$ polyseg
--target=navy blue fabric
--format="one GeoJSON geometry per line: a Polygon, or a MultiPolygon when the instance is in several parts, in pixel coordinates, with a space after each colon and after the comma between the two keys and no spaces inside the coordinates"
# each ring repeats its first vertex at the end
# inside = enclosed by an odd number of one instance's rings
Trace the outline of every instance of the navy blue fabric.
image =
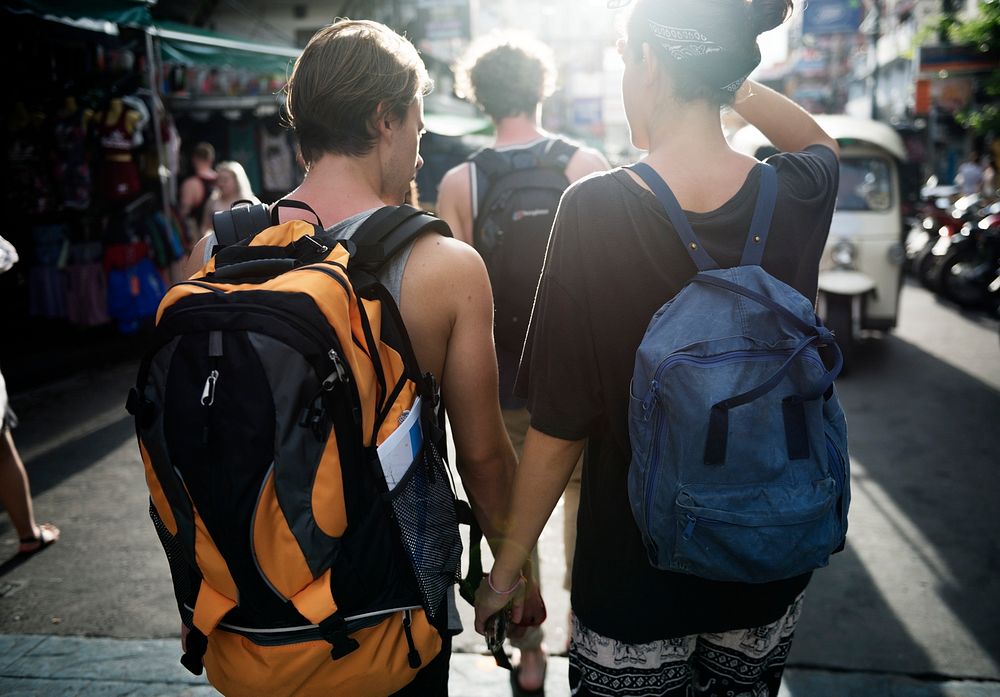
{"type": "Polygon", "coordinates": [[[741,265],[761,265],[765,247],[770,229],[777,198],[777,170],[772,166],[762,162],[760,188],[754,214],[751,223],[750,230],[741,261],[741,265]]]}

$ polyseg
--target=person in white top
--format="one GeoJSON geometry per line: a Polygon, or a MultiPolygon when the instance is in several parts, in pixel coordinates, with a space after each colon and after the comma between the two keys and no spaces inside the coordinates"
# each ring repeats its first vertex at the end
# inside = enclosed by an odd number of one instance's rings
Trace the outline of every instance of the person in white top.
{"type": "Polygon", "coordinates": [[[958,186],[961,194],[963,196],[979,193],[982,187],[983,183],[984,172],[983,168],[979,163],[979,157],[977,152],[971,152],[966,160],[959,167],[955,180],[955,185],[958,186]]]}

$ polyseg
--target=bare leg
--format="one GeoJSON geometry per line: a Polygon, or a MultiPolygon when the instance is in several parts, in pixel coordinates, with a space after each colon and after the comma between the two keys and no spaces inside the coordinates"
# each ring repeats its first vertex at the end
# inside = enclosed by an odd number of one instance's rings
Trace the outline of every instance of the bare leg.
{"type": "Polygon", "coordinates": [[[10,429],[5,429],[0,437],[0,503],[8,513],[22,543],[20,551],[25,552],[34,551],[44,544],[54,542],[59,536],[58,529],[50,525],[40,526],[35,522],[27,474],[14,443],[10,429]],[[27,542],[23,540],[39,540],[35,543],[27,542]]]}

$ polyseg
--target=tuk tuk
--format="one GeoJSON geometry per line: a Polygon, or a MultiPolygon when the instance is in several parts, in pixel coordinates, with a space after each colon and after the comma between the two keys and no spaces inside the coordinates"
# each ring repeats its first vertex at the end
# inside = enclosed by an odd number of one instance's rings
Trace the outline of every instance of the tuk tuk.
{"type": "MultiPolygon", "coordinates": [[[[826,326],[834,332],[847,365],[859,340],[870,332],[891,330],[897,323],[903,266],[905,226],[901,207],[902,199],[900,171],[906,160],[905,146],[901,138],[891,127],[876,121],[845,116],[817,116],[817,121],[841,147],[841,161],[839,191],[828,240],[820,265],[818,310],[826,326]]],[[[762,159],[777,151],[756,127],[746,126],[731,138],[734,149],[762,159]]]]}

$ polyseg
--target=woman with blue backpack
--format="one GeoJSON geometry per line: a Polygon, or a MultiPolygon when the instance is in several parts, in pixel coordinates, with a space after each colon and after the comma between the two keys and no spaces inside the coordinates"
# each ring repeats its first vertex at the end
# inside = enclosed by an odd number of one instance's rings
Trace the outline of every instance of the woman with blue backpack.
{"type": "Polygon", "coordinates": [[[477,631],[506,607],[515,622],[523,621],[521,569],[586,444],[572,595],[573,623],[569,678],[573,695],[776,695],[810,573],[843,545],[849,499],[845,424],[832,384],[841,363],[831,336],[814,315],[819,261],[827,238],[838,186],[838,146],[804,110],[777,93],[746,78],[761,60],[756,37],[784,22],[793,7],[790,0],[637,0],[619,47],[625,67],[621,91],[634,146],[649,153],[639,163],[579,181],[566,191],[553,227],[521,365],[517,389],[528,399],[531,423],[513,491],[510,531],[477,598],[477,631]],[[763,163],[731,150],[724,136],[719,111],[729,106],[768,137],[780,152],[763,163]]]}

